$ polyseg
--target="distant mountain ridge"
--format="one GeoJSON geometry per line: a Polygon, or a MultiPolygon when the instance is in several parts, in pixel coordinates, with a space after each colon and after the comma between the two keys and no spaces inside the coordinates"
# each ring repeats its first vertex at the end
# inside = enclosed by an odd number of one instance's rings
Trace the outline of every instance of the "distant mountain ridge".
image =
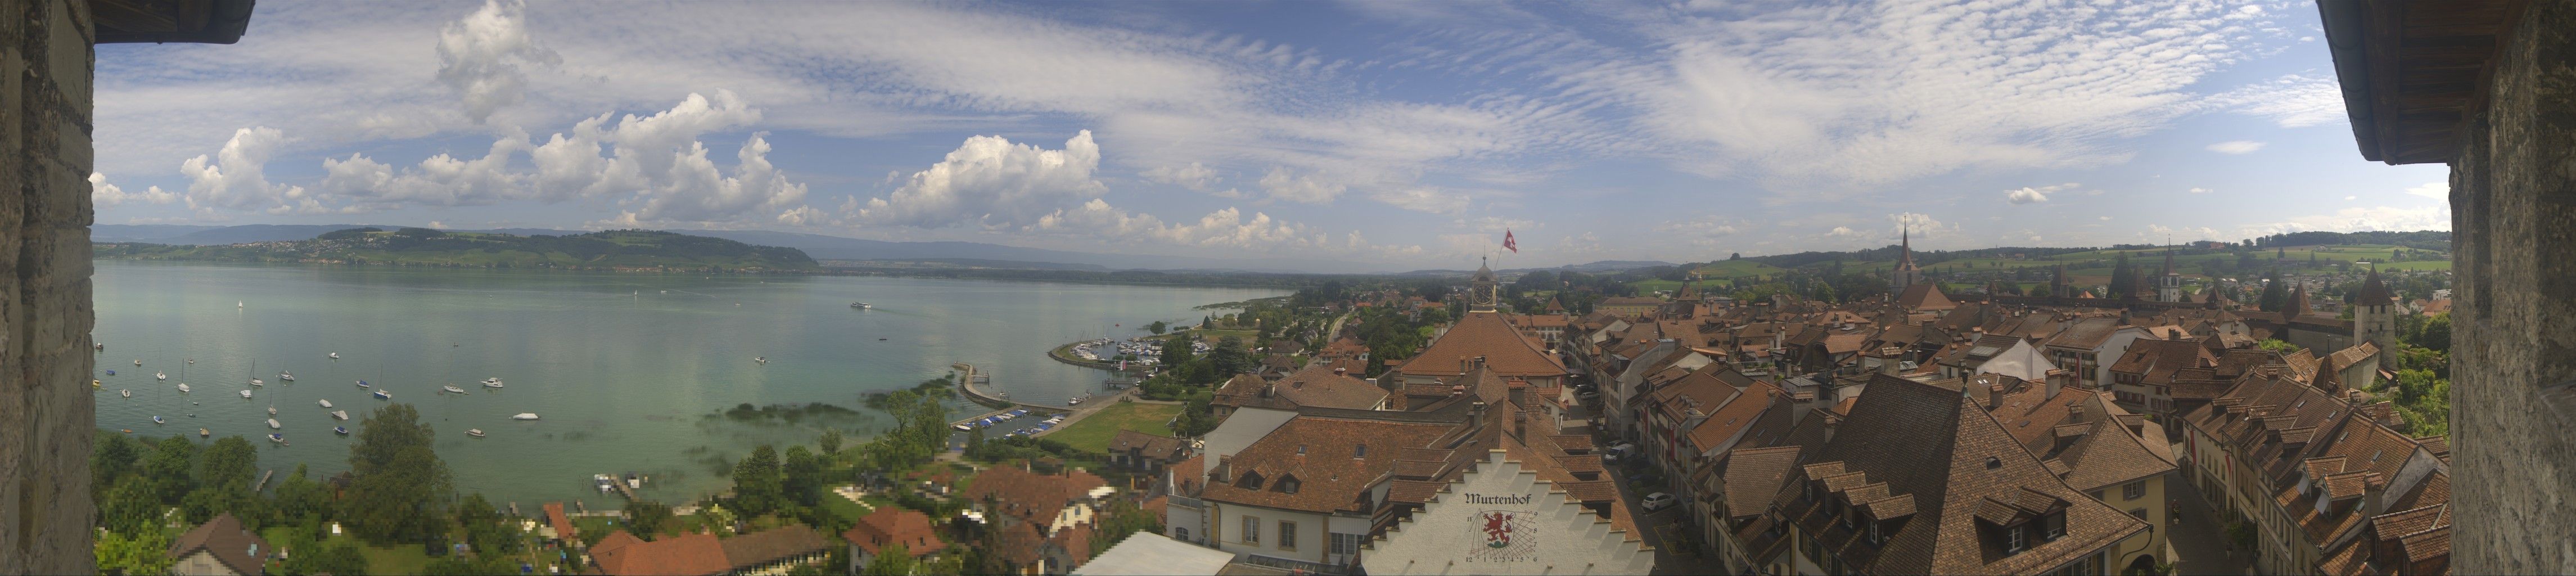
{"type": "Polygon", "coordinates": [[[813,271],[822,268],[814,259],[794,248],[753,245],[732,240],[650,230],[620,230],[562,235],[513,235],[441,231],[417,228],[399,228],[389,232],[374,226],[331,231],[313,239],[218,245],[139,243],[93,244],[95,257],[108,259],[308,263],[495,268],[747,271],[813,271]]]}

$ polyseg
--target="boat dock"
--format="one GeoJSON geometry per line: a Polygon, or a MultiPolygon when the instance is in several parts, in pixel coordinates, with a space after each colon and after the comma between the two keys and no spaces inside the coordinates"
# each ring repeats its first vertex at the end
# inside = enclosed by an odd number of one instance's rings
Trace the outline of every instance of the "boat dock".
{"type": "Polygon", "coordinates": [[[1072,410],[1069,406],[1023,403],[1010,399],[1007,393],[986,391],[991,385],[989,375],[982,374],[971,364],[960,362],[950,366],[959,373],[959,388],[970,400],[989,407],[998,406],[1002,407],[978,417],[951,422],[952,426],[1020,408],[1036,411],[1062,412],[1072,410]]]}
{"type": "Polygon", "coordinates": [[[254,487],[254,493],[260,492],[274,475],[275,471],[273,468],[265,471],[254,487]]]}

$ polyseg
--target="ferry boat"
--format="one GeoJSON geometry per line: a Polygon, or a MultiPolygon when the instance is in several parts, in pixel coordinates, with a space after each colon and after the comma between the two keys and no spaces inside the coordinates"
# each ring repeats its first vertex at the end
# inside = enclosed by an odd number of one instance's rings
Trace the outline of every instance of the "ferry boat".
{"type": "Polygon", "coordinates": [[[319,406],[327,409],[333,407],[333,405],[329,400],[325,399],[321,399],[316,401],[319,406]]]}
{"type": "Polygon", "coordinates": [[[374,396],[380,399],[390,399],[390,394],[384,391],[379,390],[372,392],[374,396]]]}
{"type": "Polygon", "coordinates": [[[452,385],[442,386],[442,390],[450,393],[461,394],[466,394],[465,390],[452,385]]]}
{"type": "Polygon", "coordinates": [[[485,433],[478,429],[469,429],[465,432],[470,436],[480,438],[485,437],[485,433]]]}
{"type": "Polygon", "coordinates": [[[504,384],[498,377],[488,377],[480,382],[484,387],[491,388],[503,388],[504,384]]]}
{"type": "Polygon", "coordinates": [[[336,434],[345,436],[349,434],[349,431],[344,427],[334,427],[333,430],[336,434]]]}
{"type": "Polygon", "coordinates": [[[531,421],[540,419],[538,415],[534,413],[521,413],[511,417],[511,419],[518,420],[524,420],[531,421]]]}
{"type": "Polygon", "coordinates": [[[266,419],[266,424],[273,429],[279,429],[283,427],[275,418],[266,419]]]}

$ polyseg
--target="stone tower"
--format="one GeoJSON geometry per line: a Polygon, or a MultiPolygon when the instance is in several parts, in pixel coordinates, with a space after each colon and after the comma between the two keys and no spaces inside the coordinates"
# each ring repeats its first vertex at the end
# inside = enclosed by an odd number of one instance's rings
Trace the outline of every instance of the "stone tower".
{"type": "Polygon", "coordinates": [[[2165,255],[2163,270],[2163,274],[2156,279],[2156,300],[2160,302],[2183,302],[2181,282],[2182,278],[2176,270],[2173,250],[2169,248],[2165,255]]]}
{"type": "Polygon", "coordinates": [[[1889,292],[1891,296],[1902,293],[1906,289],[1921,280],[1921,272],[1910,256],[1910,228],[1901,229],[1900,255],[1889,277],[1889,292]]]}
{"type": "Polygon", "coordinates": [[[2393,353],[2395,342],[2395,299],[2377,273],[2374,265],[2371,269],[2353,303],[2354,325],[2353,343],[2369,342],[2385,353],[2393,353]]]}
{"type": "Polygon", "coordinates": [[[1498,298],[1498,284],[1495,275],[1488,265],[1480,262],[1480,267],[1472,277],[1469,298],[1469,312],[1492,312],[1496,310],[1498,298]]]}
{"type": "Polygon", "coordinates": [[[2051,297],[2062,298],[2071,298],[2075,296],[2073,289],[2070,284],[2068,273],[2064,264],[2060,263],[2055,266],[2051,282],[2051,297]]]}

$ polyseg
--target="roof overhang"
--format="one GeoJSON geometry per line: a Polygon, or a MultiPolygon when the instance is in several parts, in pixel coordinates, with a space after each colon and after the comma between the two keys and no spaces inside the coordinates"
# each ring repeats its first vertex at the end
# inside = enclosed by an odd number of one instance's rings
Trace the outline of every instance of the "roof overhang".
{"type": "Polygon", "coordinates": [[[2347,111],[2361,152],[2366,159],[2392,164],[2447,163],[2458,153],[2463,120],[2483,110],[2496,54],[2524,11],[2528,0],[2325,0],[2317,3],[2347,111]]]}
{"type": "Polygon", "coordinates": [[[95,43],[188,43],[233,44],[245,33],[253,10],[254,0],[89,0],[93,18],[95,43]]]}

